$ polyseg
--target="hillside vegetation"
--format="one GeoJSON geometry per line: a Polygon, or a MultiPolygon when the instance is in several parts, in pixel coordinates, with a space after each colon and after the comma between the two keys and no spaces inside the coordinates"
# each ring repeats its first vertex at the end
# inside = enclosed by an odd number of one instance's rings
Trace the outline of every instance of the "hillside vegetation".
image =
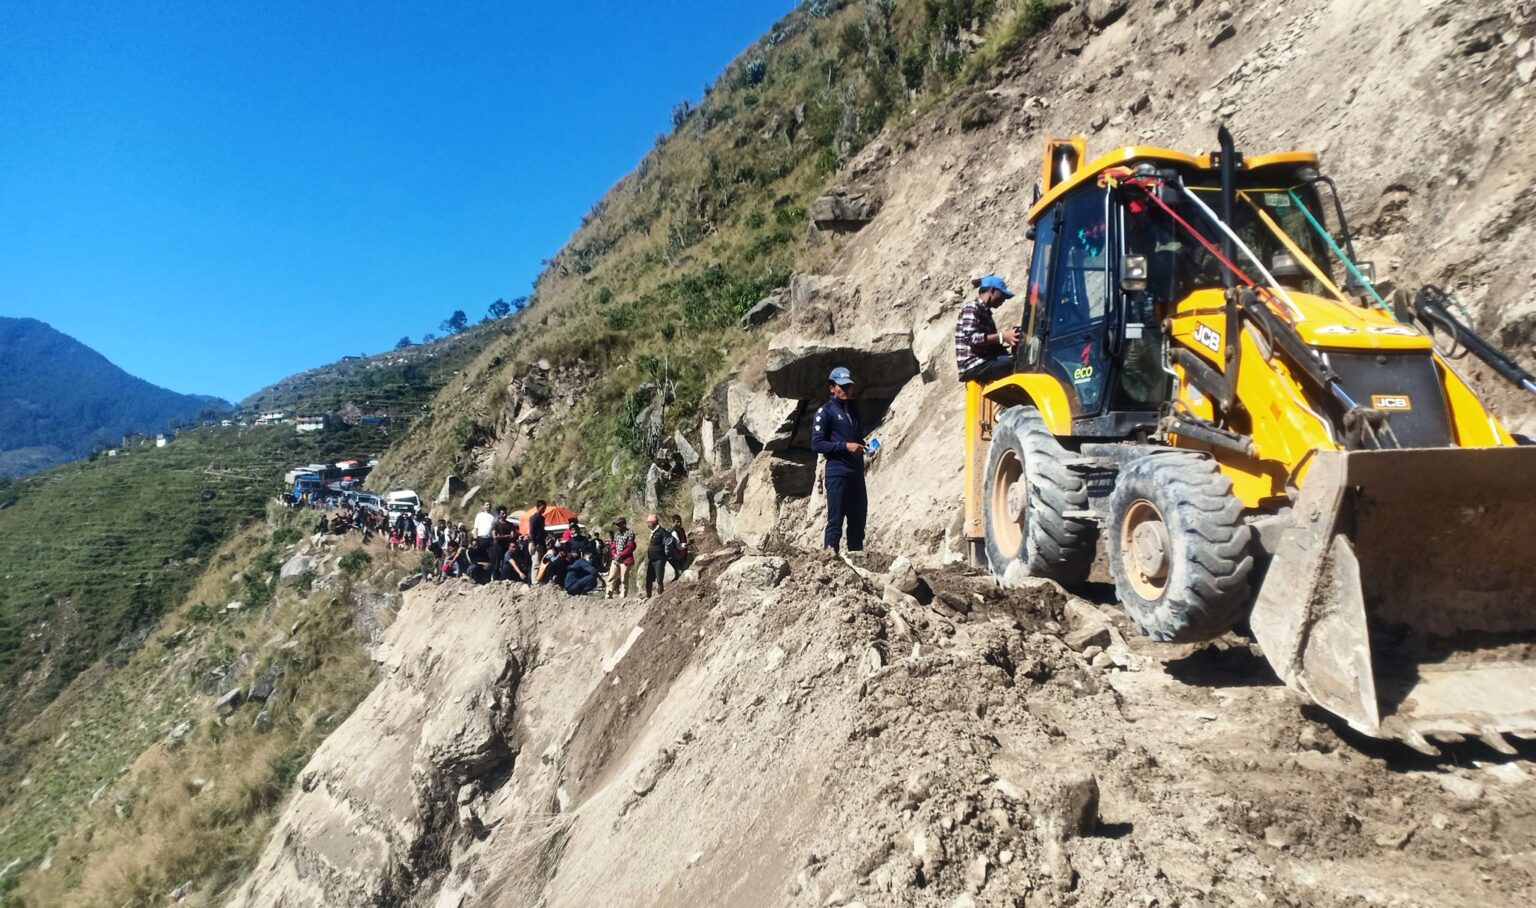
{"type": "Polygon", "coordinates": [[[452,376],[459,373],[490,343],[510,334],[516,326],[517,315],[474,325],[440,339],[370,356],[351,357],[289,376],[250,395],[240,403],[240,411],[249,415],[281,410],[295,416],[339,412],[350,403],[365,416],[388,416],[392,436],[403,435],[452,376]]]}
{"type": "Polygon", "coordinates": [[[377,431],[366,429],[301,436],[286,426],[254,428],[207,428],[185,432],[166,448],[138,447],[115,456],[75,462],[0,486],[0,555],[0,798],[8,801],[19,781],[14,769],[41,734],[25,720],[37,713],[80,673],[105,656],[119,662],[141,646],[168,608],[180,602],[207,567],[206,559],[242,525],[261,516],[280,486],[282,473],[300,463],[374,454],[386,441],[377,431]]]}
{"type": "Polygon", "coordinates": [[[281,804],[310,755],[376,682],[366,649],[399,598],[369,591],[393,583],[415,563],[373,544],[371,553],[354,537],[332,547],[301,543],[313,514],[273,507],[266,520],[251,523],[206,558],[206,570],[165,615],[155,632],[120,660],[98,663],[25,726],[33,735],[19,768],[25,780],[8,786],[0,808],[0,853],[41,869],[37,873],[5,876],[0,904],[37,905],[160,905],[177,888],[196,905],[218,904],[254,861],[281,804]],[[301,548],[327,561],[328,573],[279,584],[278,567],[301,548]],[[214,699],[233,688],[249,692],[240,703],[219,711],[214,699]]]}
{"type": "Polygon", "coordinates": [[[633,502],[657,441],[679,427],[696,430],[701,400],[751,341],[737,321],[754,303],[827,255],[834,241],[811,231],[807,208],[873,138],[990,73],[994,64],[1048,25],[1060,5],[1039,0],[928,0],[924,2],[815,0],[785,16],[728,67],[695,108],[683,103],[672,114],[674,129],[586,215],[583,225],[541,274],[530,306],[513,336],[489,347],[442,395],[411,437],[391,448],[377,481],[435,489],[446,471],[466,475],[514,505],[543,496],[564,499],[582,484],[573,505],[598,516],[633,502]],[[556,382],[582,387],[569,411],[541,426],[530,444],[510,451],[507,407],[533,362],[542,357],[566,372],[556,382]],[[643,385],[657,387],[668,400],[660,434],[636,430],[635,419],[653,400],[643,385]]]}
{"type": "Polygon", "coordinates": [[[35,319],[0,318],[0,397],[0,476],[18,476],[87,454],[99,446],[116,445],[127,432],[155,433],[204,415],[217,415],[231,408],[227,402],[213,397],[173,392],[132,376],[89,347],[35,319]]]}

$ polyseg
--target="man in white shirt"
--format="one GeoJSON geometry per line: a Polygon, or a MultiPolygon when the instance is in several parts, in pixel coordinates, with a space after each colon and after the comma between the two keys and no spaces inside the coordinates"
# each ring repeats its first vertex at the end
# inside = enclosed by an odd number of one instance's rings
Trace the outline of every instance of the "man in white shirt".
{"type": "Polygon", "coordinates": [[[492,509],[491,501],[485,501],[483,511],[477,514],[474,519],[473,530],[474,535],[487,550],[489,550],[493,528],[496,519],[492,509]]]}

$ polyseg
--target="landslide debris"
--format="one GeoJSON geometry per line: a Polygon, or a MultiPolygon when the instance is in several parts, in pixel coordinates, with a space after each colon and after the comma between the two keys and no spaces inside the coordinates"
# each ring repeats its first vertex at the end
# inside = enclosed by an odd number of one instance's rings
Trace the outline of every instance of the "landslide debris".
{"type": "Polygon", "coordinates": [[[1527,857],[1536,842],[1528,760],[1468,749],[1463,766],[1417,762],[1308,719],[1240,643],[1198,651],[1124,636],[1124,621],[1045,582],[1012,591],[956,568],[918,573],[897,558],[881,573],[807,555],[725,554],[648,604],[481,590],[413,590],[379,652],[383,682],[318,752],[237,904],[1080,905],[1119,904],[1528,904],[1536,885],[1527,857]],[[928,591],[930,605],[899,593],[899,585],[928,591]]]}

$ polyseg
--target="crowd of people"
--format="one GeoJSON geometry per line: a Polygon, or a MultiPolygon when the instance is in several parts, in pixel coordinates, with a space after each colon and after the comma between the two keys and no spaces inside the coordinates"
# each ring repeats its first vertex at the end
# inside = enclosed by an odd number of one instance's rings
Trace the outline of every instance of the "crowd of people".
{"type": "Polygon", "coordinates": [[[424,509],[390,515],[346,503],[322,515],[314,528],[316,533],[343,533],[359,528],[368,542],[374,533],[385,534],[389,550],[419,551],[430,560],[424,576],[437,584],[459,579],[479,584],[551,585],[577,595],[603,590],[605,598],[628,598],[636,593],[635,565],[644,560],[646,598],[664,591],[668,567],[676,580],[686,568],[690,558],[687,533],[680,515],[672,514],[668,526],[655,513],[645,517],[646,537],[642,543],[623,516],[615,518],[606,539],[600,529],[589,530],[574,517],[555,527],[548,525],[548,503],[540,500],[526,516],[526,523],[486,500],[470,526],[430,516],[424,509]]]}
{"type": "Polygon", "coordinates": [[[386,514],[375,510],[347,503],[338,498],[325,503],[311,502],[310,507],[320,508],[324,511],[314,527],[315,533],[324,534],[332,533],[340,535],[355,529],[362,533],[364,542],[371,541],[374,534],[383,532],[388,522],[386,514]]]}
{"type": "MultiPolygon", "coordinates": [[[[528,515],[526,528],[503,507],[495,508],[487,500],[470,527],[434,524],[422,514],[415,519],[416,546],[432,553],[436,562],[431,577],[438,582],[459,578],[479,584],[494,583],[557,586],[572,594],[587,594],[603,588],[605,598],[629,596],[634,594],[633,568],[637,560],[638,542],[625,517],[615,518],[607,539],[599,528],[590,530],[573,517],[560,528],[550,529],[546,518],[547,502],[539,501],[528,515]]],[[[663,592],[668,567],[676,579],[688,564],[687,534],[680,515],[671,515],[671,526],[664,526],[656,514],[646,517],[646,597],[663,592]]]]}

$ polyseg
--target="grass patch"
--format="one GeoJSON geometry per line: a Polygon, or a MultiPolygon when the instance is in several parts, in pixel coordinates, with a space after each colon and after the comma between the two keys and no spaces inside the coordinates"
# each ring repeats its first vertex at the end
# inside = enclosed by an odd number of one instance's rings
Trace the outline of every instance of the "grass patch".
{"type": "MultiPolygon", "coordinates": [[[[35,748],[25,769],[28,784],[12,793],[0,811],[0,855],[27,860],[32,866],[15,878],[7,899],[11,905],[162,905],[171,889],[193,880],[198,904],[222,902],[254,863],[299,772],[322,741],[372,688],[376,678],[363,641],[351,627],[352,609],[335,605],[338,592],[303,594],[284,586],[265,607],[205,614],[206,600],[223,601],[249,577],[262,575],[287,550],[273,538],[303,518],[275,510],[276,533],[261,524],[245,529],[220,552],[232,556],[209,569],[151,639],[120,668],[93,667],[94,675],[71,687],[33,723],[51,738],[48,746],[35,748]],[[224,721],[211,713],[212,693],[202,684],[210,667],[238,662],[243,654],[249,667],[228,683],[246,685],[276,659],[287,666],[272,701],[247,703],[224,721]],[[178,746],[167,743],[167,733],[183,721],[195,728],[178,746]],[[264,708],[271,714],[271,729],[260,732],[252,720],[264,708]],[[51,869],[41,872],[35,863],[50,853],[51,869]]],[[[357,547],[342,555],[359,583],[375,561],[372,553],[357,547]]],[[[395,575],[379,572],[381,583],[395,575]]]]}

